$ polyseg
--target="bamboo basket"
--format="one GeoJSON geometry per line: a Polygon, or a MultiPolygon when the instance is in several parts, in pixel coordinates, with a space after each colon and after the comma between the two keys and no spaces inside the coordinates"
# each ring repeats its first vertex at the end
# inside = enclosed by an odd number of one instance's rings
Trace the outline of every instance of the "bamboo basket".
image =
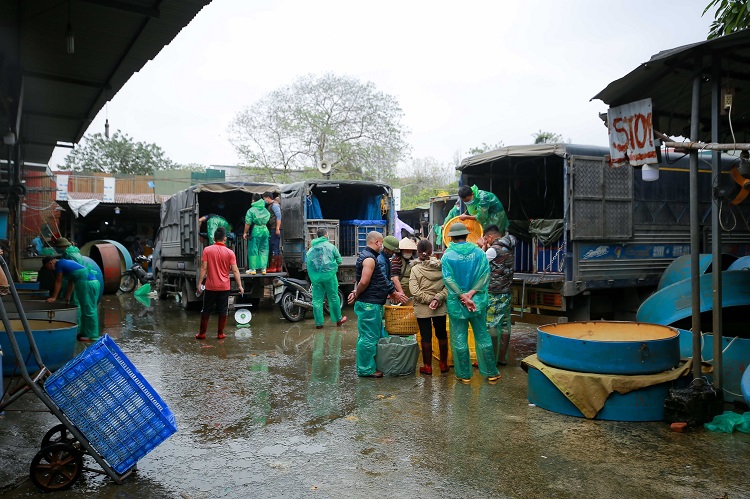
{"type": "Polygon", "coordinates": [[[402,305],[398,306],[390,305],[384,305],[384,315],[386,332],[391,335],[416,335],[419,331],[418,325],[414,311],[414,307],[410,305],[402,305]]]}

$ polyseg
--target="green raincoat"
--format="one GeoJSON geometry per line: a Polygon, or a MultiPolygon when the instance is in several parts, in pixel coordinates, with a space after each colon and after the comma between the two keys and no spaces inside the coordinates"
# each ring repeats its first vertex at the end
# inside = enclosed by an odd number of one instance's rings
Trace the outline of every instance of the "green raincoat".
{"type": "Polygon", "coordinates": [[[475,185],[470,189],[472,189],[474,196],[471,204],[467,204],[467,208],[469,215],[476,216],[477,220],[481,225],[484,230],[491,225],[496,225],[502,234],[506,231],[509,225],[508,219],[502,204],[495,194],[481,190],[475,185]]]}
{"type": "MultiPolygon", "coordinates": [[[[74,261],[80,265],[86,267],[93,276],[98,276],[98,271],[89,263],[85,262],[79,248],[71,245],[61,252],[61,257],[74,261]]],[[[77,307],[78,335],[85,335],[81,328],[82,320],[82,309],[81,304],[78,298],[78,293],[77,286],[74,285],[74,289],[69,302],[70,305],[77,307]]],[[[67,289],[68,278],[63,274],[62,289],[67,289]]],[[[98,303],[99,299],[99,295],[97,294],[94,304],[98,303]]]]}
{"type": "Polygon", "coordinates": [[[486,326],[485,317],[488,304],[488,290],[490,271],[485,253],[473,243],[451,243],[441,259],[443,278],[448,291],[447,306],[450,323],[450,341],[454,362],[455,373],[458,378],[471,379],[472,369],[468,344],[468,327],[470,323],[473,330],[480,373],[484,376],[496,376],[498,372],[492,342],[486,326]],[[472,299],[477,309],[471,313],[460,301],[460,295],[472,290],[477,290],[472,299]]]}
{"type": "Polygon", "coordinates": [[[252,227],[249,237],[248,246],[248,270],[263,270],[267,269],[269,249],[269,231],[266,225],[270,218],[270,214],[266,207],[265,201],[262,198],[252,203],[250,209],[246,212],[245,223],[252,227]]]}
{"type": "Polygon", "coordinates": [[[312,240],[311,247],[308,251],[306,257],[308,275],[312,284],[312,301],[315,326],[323,326],[324,320],[323,305],[326,297],[328,298],[330,314],[332,322],[337,322],[341,320],[341,305],[338,293],[338,285],[337,272],[342,260],[339,250],[329,242],[328,237],[323,236],[312,240]]]}
{"type": "Polygon", "coordinates": [[[206,221],[207,227],[207,236],[209,241],[209,245],[212,245],[214,242],[214,233],[218,227],[224,227],[228,234],[232,228],[230,224],[222,217],[217,215],[213,215],[206,221]]]}

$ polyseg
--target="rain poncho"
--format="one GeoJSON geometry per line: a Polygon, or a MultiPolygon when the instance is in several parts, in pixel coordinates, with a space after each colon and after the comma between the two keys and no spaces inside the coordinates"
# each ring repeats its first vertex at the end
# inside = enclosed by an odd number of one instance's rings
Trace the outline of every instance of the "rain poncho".
{"type": "Polygon", "coordinates": [[[228,234],[231,230],[231,225],[222,217],[218,215],[211,215],[207,220],[207,236],[210,244],[214,244],[214,233],[218,227],[224,227],[228,234]]]}
{"type": "Polygon", "coordinates": [[[99,338],[99,329],[97,303],[99,296],[99,292],[100,284],[95,275],[87,268],[72,261],[58,260],[55,269],[56,272],[61,272],[68,281],[72,281],[74,286],[74,293],[78,301],[79,314],[78,335],[87,337],[94,340],[99,338]]]}
{"type": "Polygon", "coordinates": [[[354,305],[354,311],[358,318],[358,337],[356,345],[356,363],[358,376],[371,376],[376,370],[376,363],[375,359],[378,341],[381,337],[383,314],[383,306],[378,304],[356,301],[354,305]]]}
{"type": "Polygon", "coordinates": [[[245,223],[253,228],[249,233],[248,250],[248,269],[253,270],[259,269],[263,270],[267,269],[269,248],[269,232],[266,225],[271,217],[262,198],[252,203],[251,208],[246,212],[245,223]]]}
{"type": "Polygon", "coordinates": [[[442,258],[442,272],[448,294],[447,305],[450,322],[450,342],[453,355],[455,373],[458,378],[469,379],[473,375],[468,345],[468,325],[471,324],[473,330],[480,373],[484,376],[497,376],[497,369],[492,342],[487,329],[485,318],[488,302],[489,265],[484,252],[472,243],[451,243],[442,258]],[[472,297],[477,309],[471,313],[460,301],[460,295],[472,290],[478,291],[472,297]]]}
{"type": "Polygon", "coordinates": [[[328,297],[331,320],[335,322],[341,321],[341,306],[338,289],[337,271],[342,259],[338,249],[330,243],[327,237],[323,236],[312,240],[311,247],[308,251],[306,257],[308,274],[312,285],[312,300],[314,319],[316,326],[322,326],[324,322],[323,306],[325,298],[328,297]]]}
{"type": "Polygon", "coordinates": [[[491,225],[496,225],[503,234],[507,229],[509,224],[508,219],[502,204],[495,194],[481,190],[475,185],[471,188],[475,196],[470,204],[467,203],[467,210],[470,215],[475,216],[484,230],[491,225]]]}
{"type": "MultiPolygon", "coordinates": [[[[71,245],[64,249],[61,254],[62,258],[71,260],[88,269],[89,272],[98,279],[98,271],[89,263],[84,260],[79,248],[71,245]]],[[[78,292],[75,286],[70,299],[70,305],[77,307],[78,331],[79,335],[84,335],[81,328],[82,320],[82,308],[77,296],[78,292]]],[[[67,289],[68,278],[64,273],[61,290],[67,289]]],[[[97,294],[95,303],[98,303],[101,295],[97,294]]]]}

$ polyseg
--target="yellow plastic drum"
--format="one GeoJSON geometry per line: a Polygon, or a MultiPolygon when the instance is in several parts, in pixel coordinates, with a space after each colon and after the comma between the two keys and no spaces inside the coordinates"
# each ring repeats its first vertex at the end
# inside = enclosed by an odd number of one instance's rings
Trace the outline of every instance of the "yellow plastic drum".
{"type": "Polygon", "coordinates": [[[454,217],[445,223],[443,227],[443,242],[446,248],[451,241],[451,238],[447,236],[451,226],[455,223],[463,223],[470,232],[467,236],[467,242],[476,243],[478,239],[482,237],[483,231],[481,224],[474,220],[468,219],[461,222],[460,217],[454,217]]]}

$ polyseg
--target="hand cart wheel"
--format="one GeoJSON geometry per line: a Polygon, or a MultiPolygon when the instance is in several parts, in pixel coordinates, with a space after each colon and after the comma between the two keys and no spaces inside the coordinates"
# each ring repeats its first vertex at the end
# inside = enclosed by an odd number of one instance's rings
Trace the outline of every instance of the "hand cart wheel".
{"type": "Polygon", "coordinates": [[[35,486],[44,491],[56,491],[65,490],[71,487],[79,477],[83,468],[83,459],[81,453],[68,443],[55,443],[40,450],[33,459],[30,466],[30,479],[35,486]]]}
{"type": "Polygon", "coordinates": [[[41,449],[57,443],[64,443],[72,446],[80,452],[86,452],[81,447],[78,441],[64,424],[58,424],[50,429],[43,437],[41,443],[41,449]]]}

